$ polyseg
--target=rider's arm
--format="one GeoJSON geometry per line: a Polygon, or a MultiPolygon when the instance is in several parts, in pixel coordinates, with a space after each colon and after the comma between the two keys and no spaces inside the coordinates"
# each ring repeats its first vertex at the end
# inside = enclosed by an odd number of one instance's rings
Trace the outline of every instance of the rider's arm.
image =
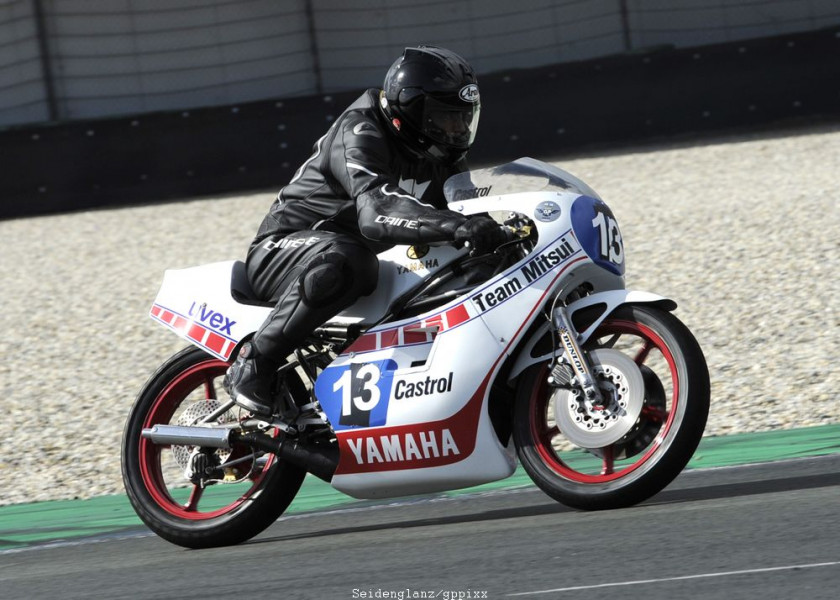
{"type": "Polygon", "coordinates": [[[392,173],[391,163],[391,151],[384,137],[387,133],[380,130],[379,124],[361,117],[354,119],[346,119],[330,157],[331,172],[350,197],[355,198],[358,221],[361,233],[366,237],[379,242],[401,244],[445,242],[454,240],[455,230],[465,221],[465,217],[453,211],[439,209],[423,202],[399,186],[398,176],[392,173]]]}
{"type": "Polygon", "coordinates": [[[428,204],[424,204],[397,186],[386,182],[361,194],[357,200],[357,210],[360,229],[364,236],[375,241],[400,244],[447,242],[454,241],[456,229],[466,220],[461,214],[447,210],[437,209],[428,204]]]}

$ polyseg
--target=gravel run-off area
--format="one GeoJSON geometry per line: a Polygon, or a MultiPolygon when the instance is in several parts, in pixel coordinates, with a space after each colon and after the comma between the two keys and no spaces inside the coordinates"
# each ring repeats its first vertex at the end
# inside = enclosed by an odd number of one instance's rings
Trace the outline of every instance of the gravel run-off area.
{"type": "MultiPolygon", "coordinates": [[[[557,163],[590,184],[608,202],[619,221],[626,247],[628,287],[656,292],[678,301],[677,315],[691,328],[706,353],[712,380],[712,409],[706,432],[707,436],[840,423],[840,123],[650,145],[565,158],[557,163]]],[[[276,190],[258,193],[63,215],[0,221],[2,324],[0,378],[3,418],[0,433],[0,505],[121,493],[120,438],[129,407],[142,384],[162,361],[184,346],[184,342],[146,316],[165,270],[242,257],[276,190]]]]}

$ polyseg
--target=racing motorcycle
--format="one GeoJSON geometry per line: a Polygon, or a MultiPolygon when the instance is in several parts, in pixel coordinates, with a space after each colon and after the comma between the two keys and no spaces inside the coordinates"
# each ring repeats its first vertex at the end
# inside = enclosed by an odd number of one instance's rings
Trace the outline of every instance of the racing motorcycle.
{"type": "Polygon", "coordinates": [[[276,372],[275,389],[281,408],[271,417],[260,417],[237,407],[221,387],[224,374],[243,342],[257,330],[272,308],[254,298],[239,260],[167,271],[150,316],[192,344],[165,362],[144,385],[130,412],[123,436],[122,471],[128,498],[148,528],[173,543],[192,548],[231,545],[250,539],[276,521],[293,500],[308,472],[354,498],[381,498],[430,493],[478,485],[512,476],[518,461],[539,488],[564,505],[587,511],[631,506],[658,493],[682,471],[702,438],[709,408],[709,376],[702,350],[687,327],[674,316],[675,301],[651,293],[625,289],[625,250],[616,217],[593,189],[564,170],[528,157],[504,165],[457,174],[444,183],[449,208],[465,215],[490,214],[510,233],[509,241],[490,254],[479,255],[450,246],[397,246],[379,255],[379,288],[313,332],[276,372]]]}

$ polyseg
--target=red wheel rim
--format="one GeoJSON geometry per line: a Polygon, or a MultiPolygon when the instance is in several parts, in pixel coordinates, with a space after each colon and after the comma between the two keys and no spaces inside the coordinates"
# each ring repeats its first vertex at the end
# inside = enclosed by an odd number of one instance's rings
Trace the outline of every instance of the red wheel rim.
{"type": "Polygon", "coordinates": [[[544,464],[565,479],[584,484],[603,484],[625,477],[642,467],[655,456],[674,424],[674,420],[679,408],[679,378],[674,357],[661,337],[648,327],[638,322],[614,319],[607,319],[593,335],[592,339],[615,335],[632,336],[641,341],[641,347],[634,356],[636,363],[640,366],[645,364],[655,349],[664,360],[671,382],[670,391],[666,385],[666,409],[664,415],[658,415],[662,420],[662,424],[654,440],[641,452],[622,464],[614,460],[612,446],[600,449],[602,456],[601,472],[597,474],[586,473],[575,469],[562,459],[552,442],[562,432],[548,420],[551,391],[547,382],[547,366],[539,373],[529,401],[529,419],[532,439],[535,447],[544,464]]]}
{"type": "MultiPolygon", "coordinates": [[[[270,456],[264,467],[250,478],[251,485],[244,493],[224,506],[203,512],[200,507],[205,488],[196,485],[192,486],[187,503],[181,503],[172,496],[163,471],[163,463],[164,453],[171,451],[169,446],[155,444],[144,438],[139,438],[139,465],[143,483],[157,505],[173,516],[196,521],[212,519],[233,512],[258,490],[275,458],[270,456]]],[[[156,424],[169,424],[179,407],[190,394],[203,387],[206,398],[215,398],[216,388],[215,379],[225,374],[229,365],[224,361],[209,358],[178,374],[155,399],[143,424],[143,428],[148,428],[156,424]]]]}

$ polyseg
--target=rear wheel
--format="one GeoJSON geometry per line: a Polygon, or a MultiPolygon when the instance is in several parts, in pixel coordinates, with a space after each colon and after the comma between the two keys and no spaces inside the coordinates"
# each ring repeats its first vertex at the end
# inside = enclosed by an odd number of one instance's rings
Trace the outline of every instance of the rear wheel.
{"type": "Polygon", "coordinates": [[[581,393],[548,385],[548,363],[535,365],[523,374],[518,387],[514,423],[514,440],[521,463],[536,484],[551,497],[568,506],[589,510],[618,508],[633,505],[658,493],[680,473],[694,453],[703,433],[709,409],[709,375],[702,351],[689,330],[672,314],[652,306],[623,306],[609,316],[589,339],[586,346],[599,387],[606,398],[612,398],[612,406],[591,405],[581,393]]]}
{"type": "MultiPolygon", "coordinates": [[[[305,476],[304,470],[281,461],[274,455],[260,452],[243,445],[227,449],[203,449],[187,446],[170,446],[155,444],[141,436],[141,431],[156,424],[195,425],[215,412],[220,412],[226,399],[220,383],[229,365],[192,346],[166,361],[148,381],[136,399],[124,431],[122,453],[123,480],[130,501],[138,515],[151,530],[172,543],[191,548],[201,548],[236,544],[251,538],[269,526],[284,512],[295,496],[305,476]],[[210,468],[213,476],[202,479],[191,475],[190,470],[197,464],[210,468]]],[[[235,421],[240,417],[238,408],[234,406],[213,419],[207,426],[221,425],[235,421]]],[[[293,372],[287,384],[299,393],[304,386],[293,372]]]]}

